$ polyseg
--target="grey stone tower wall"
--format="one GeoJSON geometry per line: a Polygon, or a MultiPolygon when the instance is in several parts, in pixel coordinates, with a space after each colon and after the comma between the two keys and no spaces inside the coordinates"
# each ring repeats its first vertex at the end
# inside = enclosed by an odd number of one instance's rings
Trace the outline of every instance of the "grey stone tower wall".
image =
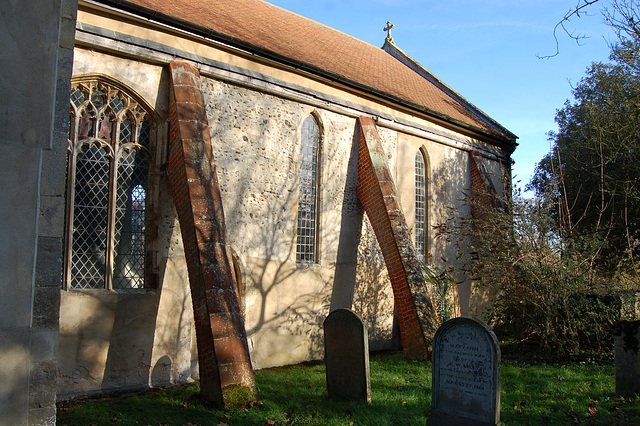
{"type": "Polygon", "coordinates": [[[0,346],[0,424],[55,424],[59,305],[62,267],[62,247],[64,215],[65,162],[68,120],[68,97],[72,65],[77,0],[55,0],[51,1],[9,1],[4,3],[0,21],[0,42],[3,47],[0,76],[0,184],[2,195],[0,229],[0,346]]]}

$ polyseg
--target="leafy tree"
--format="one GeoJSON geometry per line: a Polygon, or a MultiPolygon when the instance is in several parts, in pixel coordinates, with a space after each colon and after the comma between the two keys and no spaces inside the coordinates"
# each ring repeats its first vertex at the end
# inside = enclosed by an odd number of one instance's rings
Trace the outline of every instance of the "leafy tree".
{"type": "MultiPolygon", "coordinates": [[[[522,344],[525,349],[531,344],[557,354],[591,350],[609,352],[612,347],[611,333],[614,322],[627,315],[628,306],[635,306],[634,291],[640,290],[638,259],[640,251],[640,70],[638,57],[640,33],[634,29],[636,0],[613,0],[609,4],[614,8],[604,14],[618,32],[619,42],[613,47],[611,64],[594,63],[573,91],[574,100],[566,102],[555,117],[560,130],[551,134],[552,150],[538,165],[529,188],[536,190],[536,199],[523,198],[517,188],[505,198],[491,192],[465,194],[462,201],[471,207],[472,216],[461,216],[454,210],[446,221],[436,226],[436,236],[455,245],[467,278],[491,297],[492,305],[486,316],[500,337],[522,344]]],[[[578,0],[578,6],[586,7],[598,0],[578,0]]]]}
{"type": "Polygon", "coordinates": [[[593,265],[610,272],[633,269],[640,251],[640,70],[638,58],[639,37],[623,37],[620,43],[614,47],[611,64],[593,63],[586,75],[573,90],[574,100],[566,102],[556,115],[559,131],[550,133],[553,148],[538,165],[529,187],[535,190],[537,195],[552,200],[555,206],[552,213],[560,230],[560,237],[572,239],[572,245],[567,249],[590,253],[593,265]]]}

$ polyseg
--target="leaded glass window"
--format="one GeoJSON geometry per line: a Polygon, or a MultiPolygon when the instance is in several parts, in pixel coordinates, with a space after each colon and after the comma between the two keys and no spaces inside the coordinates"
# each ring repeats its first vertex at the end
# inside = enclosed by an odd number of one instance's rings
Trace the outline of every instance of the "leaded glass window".
{"type": "Polygon", "coordinates": [[[148,186],[150,169],[152,124],[151,116],[133,96],[112,84],[96,79],[72,83],[70,102],[70,123],[69,154],[67,182],[67,224],[65,254],[65,289],[139,289],[145,287],[146,229],[148,201],[148,186]]]}
{"type": "Polygon", "coordinates": [[[71,274],[73,278],[73,288],[85,289],[90,288],[104,288],[105,278],[106,243],[108,216],[110,160],[108,146],[106,150],[98,144],[80,146],[80,152],[76,159],[76,176],[75,183],[73,237],[72,247],[73,259],[71,274]]]}
{"type": "Polygon", "coordinates": [[[426,169],[426,163],[422,151],[418,150],[415,159],[415,247],[418,258],[421,262],[425,260],[427,247],[426,243],[427,211],[427,203],[426,192],[427,188],[426,169]]]}
{"type": "Polygon", "coordinates": [[[304,121],[302,125],[301,136],[300,170],[297,233],[296,260],[300,263],[310,263],[317,262],[318,189],[318,160],[320,137],[319,127],[314,117],[310,115],[304,121]]]}

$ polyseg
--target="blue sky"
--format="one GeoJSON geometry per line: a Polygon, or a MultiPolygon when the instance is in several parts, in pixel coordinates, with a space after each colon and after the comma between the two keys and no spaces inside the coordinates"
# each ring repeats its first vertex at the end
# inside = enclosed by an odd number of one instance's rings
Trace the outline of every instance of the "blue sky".
{"type": "Polygon", "coordinates": [[[558,32],[560,54],[552,58],[541,60],[536,56],[555,54],[556,45],[553,35],[553,27],[578,0],[267,0],[272,3],[337,29],[379,47],[384,43],[386,22],[391,21],[395,25],[392,34],[398,46],[451,87],[519,137],[519,146],[513,156],[515,180],[521,188],[530,180],[536,164],[550,149],[547,133],[557,128],[554,121],[555,113],[571,95],[571,85],[577,84],[592,61],[608,61],[609,49],[607,42],[613,40],[610,30],[603,22],[601,11],[605,1],[592,5],[588,15],[573,19],[566,27],[576,33],[589,36],[578,44],[563,33],[558,32]]]}

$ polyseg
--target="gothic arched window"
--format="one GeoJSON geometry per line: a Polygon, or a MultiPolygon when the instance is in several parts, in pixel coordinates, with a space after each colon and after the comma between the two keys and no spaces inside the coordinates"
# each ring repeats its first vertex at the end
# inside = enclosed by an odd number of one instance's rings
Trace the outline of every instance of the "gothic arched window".
{"type": "Polygon", "coordinates": [[[427,162],[424,153],[419,149],[415,157],[415,245],[417,256],[420,261],[425,261],[427,254],[427,228],[428,224],[427,207],[427,162]]]}
{"type": "Polygon", "coordinates": [[[139,289],[145,287],[146,227],[148,200],[148,187],[154,122],[150,113],[134,96],[116,85],[98,77],[72,82],[70,109],[70,124],[67,181],[67,225],[66,229],[64,285],[65,289],[139,289]]]}
{"type": "Polygon", "coordinates": [[[296,261],[300,263],[312,263],[317,262],[318,205],[318,180],[319,172],[318,163],[320,139],[319,125],[311,114],[304,121],[302,125],[301,137],[299,194],[296,254],[296,261]]]}

